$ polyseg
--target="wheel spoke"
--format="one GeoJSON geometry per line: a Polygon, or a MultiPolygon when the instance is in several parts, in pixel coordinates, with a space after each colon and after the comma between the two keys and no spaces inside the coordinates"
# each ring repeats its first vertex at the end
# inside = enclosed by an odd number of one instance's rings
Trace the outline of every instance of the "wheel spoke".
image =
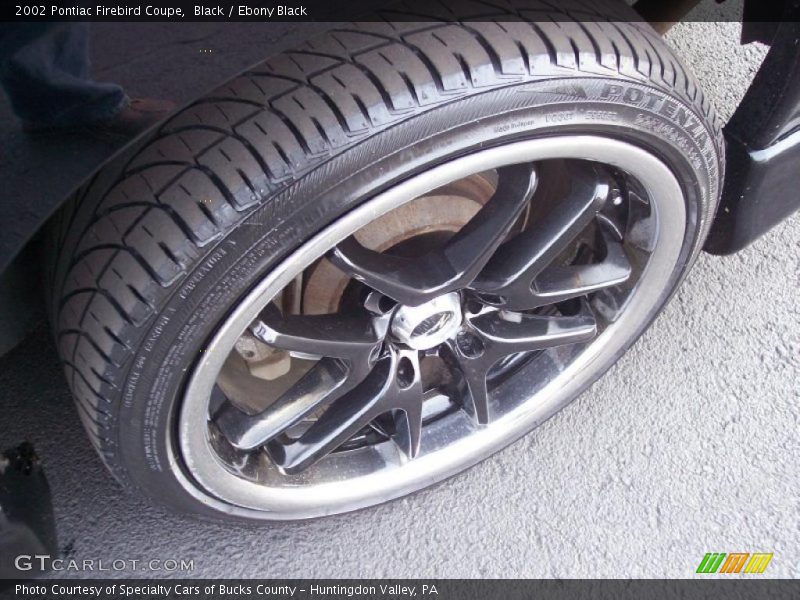
{"type": "Polygon", "coordinates": [[[249,328],[256,338],[271,346],[308,356],[325,356],[351,360],[363,359],[384,339],[389,318],[372,316],[365,312],[363,316],[347,316],[336,314],[310,315],[289,315],[283,316],[274,304],[270,304],[249,328]]]}
{"type": "Polygon", "coordinates": [[[511,353],[545,349],[557,346],[577,343],[593,339],[596,333],[596,321],[584,302],[582,312],[573,316],[551,316],[509,312],[490,309],[469,320],[470,329],[480,337],[486,349],[485,355],[494,361],[511,353]]]}
{"type": "Polygon", "coordinates": [[[532,285],[537,276],[545,270],[593,220],[606,201],[610,189],[607,178],[596,166],[579,163],[568,163],[572,189],[568,196],[541,220],[498,248],[483,270],[470,287],[486,298],[491,297],[493,302],[513,310],[525,310],[539,305],[532,296],[532,285]]]}
{"type": "Polygon", "coordinates": [[[522,164],[498,169],[498,186],[493,196],[474,217],[441,248],[418,258],[408,258],[384,254],[364,247],[352,236],[340,243],[329,255],[330,260],[349,275],[402,304],[416,306],[424,303],[438,295],[468,286],[482,269],[508,233],[531,198],[536,185],[536,172],[531,164],[522,164]]]}
{"type": "Polygon", "coordinates": [[[273,461],[286,473],[293,474],[304,470],[340,446],[381,414],[393,412],[397,431],[395,441],[406,455],[413,459],[419,448],[421,428],[422,389],[417,351],[389,349],[388,354],[378,361],[370,374],[363,382],[333,404],[325,412],[300,438],[290,443],[283,443],[275,439],[266,446],[273,461]]]}
{"type": "Polygon", "coordinates": [[[621,243],[611,239],[610,235],[605,232],[604,237],[606,249],[606,256],[601,262],[586,265],[564,266],[549,266],[534,279],[530,295],[530,301],[524,307],[530,309],[556,303],[588,294],[605,288],[623,284],[630,276],[633,269],[621,243]]]}
{"type": "Polygon", "coordinates": [[[626,234],[626,238],[632,246],[636,247],[648,253],[652,252],[655,246],[656,236],[653,234],[657,227],[657,221],[656,216],[648,202],[637,193],[629,192],[630,204],[628,226],[626,234]]]}
{"type": "Polygon", "coordinates": [[[500,359],[515,353],[539,350],[565,345],[589,341],[596,336],[596,322],[588,306],[584,301],[581,313],[574,316],[555,316],[535,315],[505,311],[494,308],[487,308],[465,320],[465,328],[448,346],[452,357],[465,380],[471,397],[471,411],[478,424],[486,424],[491,419],[486,379],[490,369],[500,359]]]}
{"type": "Polygon", "coordinates": [[[356,317],[345,317],[337,315],[281,316],[275,305],[270,305],[251,327],[252,333],[263,342],[305,356],[324,357],[274,403],[259,413],[250,416],[230,403],[223,406],[215,418],[216,425],[234,447],[247,450],[263,445],[319,408],[330,404],[350,391],[367,378],[375,363],[376,357],[385,337],[389,319],[388,315],[356,317]]]}
{"type": "Polygon", "coordinates": [[[315,365],[293,386],[274,403],[261,412],[253,415],[248,415],[229,402],[223,405],[215,417],[215,424],[233,446],[242,450],[250,450],[264,444],[300,421],[320,406],[328,404],[345,393],[357,383],[354,378],[348,378],[347,365],[340,360],[331,358],[324,358],[315,365]]]}

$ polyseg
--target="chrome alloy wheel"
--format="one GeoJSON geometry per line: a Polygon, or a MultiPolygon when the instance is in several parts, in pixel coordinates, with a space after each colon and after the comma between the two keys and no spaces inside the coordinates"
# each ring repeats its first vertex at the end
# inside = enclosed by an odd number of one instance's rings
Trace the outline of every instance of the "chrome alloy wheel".
{"type": "Polygon", "coordinates": [[[512,143],[452,160],[413,177],[364,202],[312,238],[263,279],[221,325],[190,376],[179,417],[175,460],[185,488],[204,502],[226,512],[264,519],[297,519],[348,511],[396,498],[451,476],[514,441],[565,405],[602,373],[646,326],[669,292],[685,241],[686,211],[680,186],[668,168],[655,156],[632,144],[595,136],[561,136],[512,143]],[[442,187],[476,174],[491,183],[489,195],[457,231],[423,227],[388,248],[367,245],[363,232],[378,220],[425,196],[434,198],[442,187]],[[320,314],[304,309],[303,293],[320,264],[341,274],[332,312],[320,314]]]}

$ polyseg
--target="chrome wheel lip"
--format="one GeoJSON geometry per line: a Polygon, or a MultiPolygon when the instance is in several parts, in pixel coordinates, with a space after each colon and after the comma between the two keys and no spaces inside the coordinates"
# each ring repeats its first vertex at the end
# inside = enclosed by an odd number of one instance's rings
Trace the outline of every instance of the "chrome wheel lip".
{"type": "Polygon", "coordinates": [[[250,518],[280,520],[311,518],[359,509],[406,495],[456,474],[510,444],[565,405],[611,361],[649,320],[670,284],[685,240],[686,210],[681,187],[667,166],[647,151],[625,142],[597,136],[580,135],[553,137],[517,142],[477,152],[435,167],[396,186],[357,207],[316,235],[266,276],[236,308],[211,341],[190,378],[178,417],[177,455],[171,455],[171,466],[185,490],[215,510],[250,518]],[[636,178],[646,190],[656,213],[656,245],[624,312],[564,370],[542,388],[527,397],[521,381],[509,383],[525,400],[485,428],[475,428],[465,417],[455,427],[473,427],[468,436],[436,450],[424,445],[418,457],[402,466],[310,486],[270,487],[240,478],[221,465],[208,439],[205,428],[210,390],[230,348],[263,306],[297,274],[329,249],[367,223],[402,204],[462,176],[507,165],[555,158],[591,160],[618,167],[636,178]]]}

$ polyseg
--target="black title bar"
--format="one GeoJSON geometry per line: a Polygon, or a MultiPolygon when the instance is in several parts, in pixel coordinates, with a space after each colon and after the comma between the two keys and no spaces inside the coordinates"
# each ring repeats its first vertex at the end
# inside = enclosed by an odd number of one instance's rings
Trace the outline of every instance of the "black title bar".
{"type": "MultiPolygon", "coordinates": [[[[507,15],[509,4],[521,14],[536,9],[536,3],[546,4],[538,0],[256,0],[71,0],[13,0],[0,3],[0,21],[7,22],[38,21],[59,22],[65,21],[174,22],[209,21],[224,22],[348,21],[355,20],[378,21],[423,21],[492,20],[494,14],[507,15]]],[[[745,20],[749,22],[774,21],[778,19],[780,3],[749,1],[744,16],[732,10],[700,10],[691,12],[685,20],[745,20]]],[[[569,11],[569,19],[585,21],[607,20],[607,10],[595,10],[592,3],[573,0],[560,0],[555,4],[569,11]]],[[[622,9],[613,20],[637,20],[636,12],[622,9]]],[[[595,0],[598,5],[610,0],[595,0]]],[[[789,0],[790,5],[799,0],[789,0]]]]}

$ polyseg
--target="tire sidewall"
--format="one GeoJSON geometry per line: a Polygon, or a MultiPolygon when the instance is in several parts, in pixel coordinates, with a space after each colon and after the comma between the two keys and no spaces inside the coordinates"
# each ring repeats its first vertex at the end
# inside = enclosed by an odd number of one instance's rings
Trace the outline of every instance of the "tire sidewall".
{"type": "MultiPolygon", "coordinates": [[[[190,494],[180,480],[191,479],[177,447],[176,421],[188,377],[220,322],[252,287],[306,240],[358,204],[406,178],[451,159],[495,145],[544,136],[591,134],[611,137],[635,144],[656,155],[671,169],[683,188],[687,211],[687,223],[680,259],[648,322],[657,315],[696,256],[715,209],[721,176],[721,148],[716,146],[716,133],[686,102],[655,86],[620,79],[579,77],[554,79],[490,90],[413,115],[326,160],[248,214],[199,260],[172,292],[142,336],[125,375],[116,427],[115,447],[125,471],[116,474],[125,484],[134,484],[152,497],[177,509],[217,517],[221,515],[202,500],[202,494],[190,494]]],[[[597,371],[597,378],[617,359],[620,353],[597,371]]],[[[635,341],[645,325],[628,342],[635,341]]]]}

